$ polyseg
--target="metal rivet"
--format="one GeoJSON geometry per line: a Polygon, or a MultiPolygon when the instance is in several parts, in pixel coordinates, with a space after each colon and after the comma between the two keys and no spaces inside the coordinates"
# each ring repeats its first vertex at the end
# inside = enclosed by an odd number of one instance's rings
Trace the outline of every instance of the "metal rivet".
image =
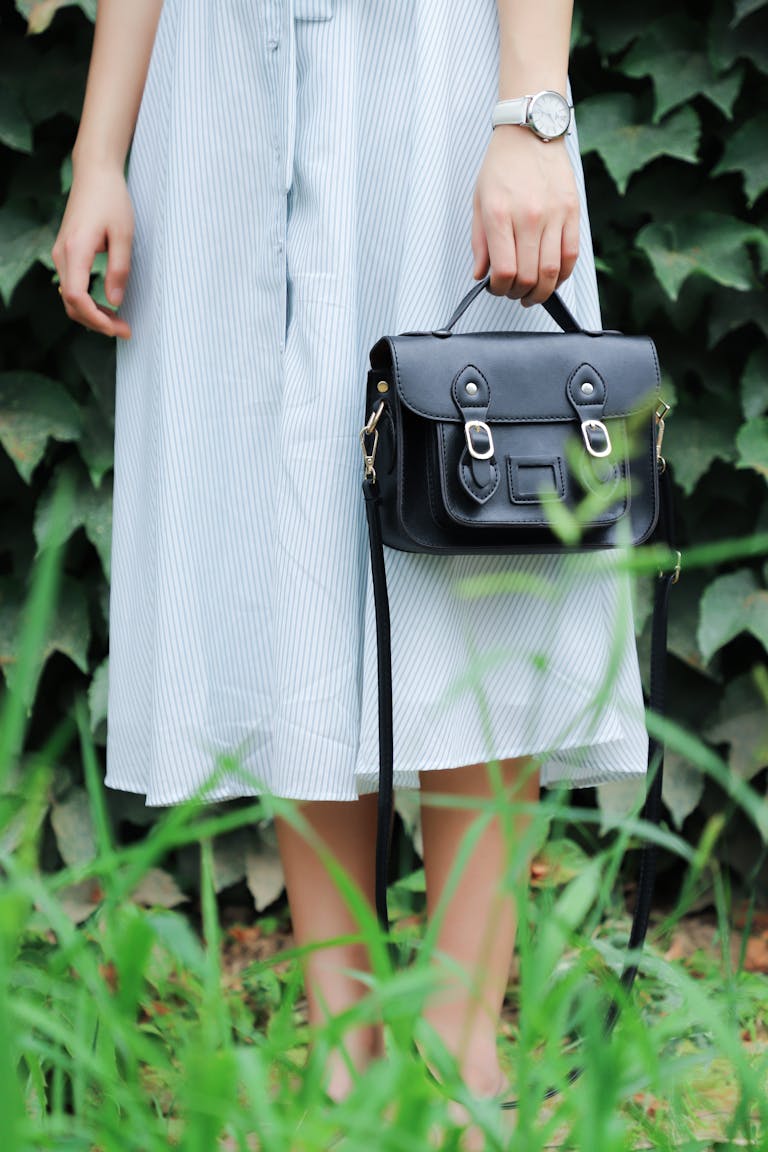
{"type": "Polygon", "coordinates": [[[593,393],[594,389],[593,385],[588,380],[581,385],[581,390],[584,395],[590,395],[593,393]]]}
{"type": "Polygon", "coordinates": [[[466,392],[471,395],[475,395],[478,391],[478,387],[476,383],[470,380],[465,387],[466,392]]]}
{"type": "Polygon", "coordinates": [[[380,393],[386,393],[389,389],[389,384],[385,381],[379,381],[377,384],[377,391],[380,393]]]}

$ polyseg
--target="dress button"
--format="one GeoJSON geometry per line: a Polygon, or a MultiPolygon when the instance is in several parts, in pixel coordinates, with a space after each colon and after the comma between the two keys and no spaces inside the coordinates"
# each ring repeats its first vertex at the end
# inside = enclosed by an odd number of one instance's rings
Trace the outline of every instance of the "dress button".
{"type": "Polygon", "coordinates": [[[271,50],[276,50],[279,44],[279,40],[275,38],[270,38],[267,42],[268,48],[271,50]]]}

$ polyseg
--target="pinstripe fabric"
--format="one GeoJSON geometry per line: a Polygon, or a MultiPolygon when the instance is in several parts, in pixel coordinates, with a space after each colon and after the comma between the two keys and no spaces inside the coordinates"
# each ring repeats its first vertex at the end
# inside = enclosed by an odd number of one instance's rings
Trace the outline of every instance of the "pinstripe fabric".
{"type": "MultiPolygon", "coordinates": [[[[121,312],[133,327],[130,341],[118,341],[106,784],[145,794],[148,805],[174,804],[196,792],[208,801],[266,791],[298,798],[350,799],[376,788],[378,767],[375,631],[362,497],[359,443],[368,350],[381,333],[430,328],[445,320],[472,282],[470,233],[473,187],[489,136],[498,70],[497,0],[165,0],[135,131],[127,177],[136,215],[132,267],[121,312]],[[204,786],[219,762],[216,786],[204,786]]],[[[392,610],[396,787],[418,787],[418,771],[525,753],[540,755],[542,784],[583,785],[645,773],[647,743],[628,582],[611,571],[609,556],[436,557],[387,552],[392,610]]],[[[583,323],[598,328],[600,316],[576,133],[567,144],[579,181],[582,212],[581,257],[561,294],[583,323]]],[[[484,293],[457,323],[457,330],[551,328],[545,312],[484,293]]]]}

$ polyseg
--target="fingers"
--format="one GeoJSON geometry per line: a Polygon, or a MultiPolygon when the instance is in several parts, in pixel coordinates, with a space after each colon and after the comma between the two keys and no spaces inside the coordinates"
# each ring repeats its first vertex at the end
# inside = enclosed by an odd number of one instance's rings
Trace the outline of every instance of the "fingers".
{"type": "Polygon", "coordinates": [[[473,214],[471,232],[471,245],[474,257],[473,278],[480,279],[487,274],[489,267],[489,255],[485,231],[483,226],[477,194],[475,194],[473,202],[473,214]]]}
{"type": "Polygon", "coordinates": [[[476,186],[473,204],[472,245],[475,262],[474,274],[477,278],[490,265],[489,291],[520,300],[525,307],[544,302],[573,272],[579,253],[580,226],[579,222],[580,202],[571,162],[564,148],[543,152],[541,144],[522,134],[492,137],[476,186]]]}
{"type": "MultiPolygon", "coordinates": [[[[88,328],[110,336],[130,337],[131,329],[127,322],[105,307],[96,303],[88,292],[91,270],[95,253],[104,249],[103,243],[98,247],[90,238],[73,236],[65,238],[61,244],[57,241],[52,250],[53,259],[59,273],[62,303],[68,316],[88,328]]],[[[118,243],[117,250],[116,270],[112,281],[119,286],[127,279],[124,251],[118,243]]]]}
{"type": "Polygon", "coordinates": [[[490,265],[491,275],[489,290],[496,295],[509,295],[515,284],[518,272],[518,259],[511,217],[504,204],[488,206],[483,221],[486,239],[486,248],[490,255],[490,265]]]}
{"type": "Polygon", "coordinates": [[[542,232],[531,288],[520,300],[524,307],[543,302],[551,295],[559,281],[562,267],[562,229],[551,225],[542,232]]]}
{"type": "Polygon", "coordinates": [[[527,302],[532,293],[536,292],[540,283],[541,274],[540,270],[542,241],[545,224],[543,214],[539,209],[529,210],[515,230],[518,265],[518,273],[514,284],[508,294],[513,298],[520,299],[523,303],[527,302]]]}
{"type": "Polygon", "coordinates": [[[572,274],[579,254],[579,216],[577,207],[566,219],[561,238],[561,264],[556,286],[557,287],[572,274]]]}
{"type": "Polygon", "coordinates": [[[108,265],[105,280],[105,293],[109,301],[117,307],[122,300],[129,275],[132,237],[130,233],[125,233],[116,229],[109,233],[108,240],[108,265]]]}
{"type": "MultiPolygon", "coordinates": [[[[542,226],[544,222],[538,213],[530,211],[517,227],[510,217],[504,218],[497,214],[490,215],[486,223],[486,240],[483,251],[490,254],[491,277],[489,289],[492,293],[519,299],[524,307],[544,302],[573,272],[579,253],[579,215],[570,214],[563,219],[542,226]]],[[[479,245],[474,233],[473,224],[473,249],[477,252],[479,245]]],[[[473,274],[477,277],[478,260],[473,274]]]]}

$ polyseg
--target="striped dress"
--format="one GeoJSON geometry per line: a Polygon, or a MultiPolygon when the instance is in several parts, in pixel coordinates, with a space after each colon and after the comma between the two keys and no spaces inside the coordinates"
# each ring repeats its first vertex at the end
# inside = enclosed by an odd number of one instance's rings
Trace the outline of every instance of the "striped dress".
{"type": "MultiPolygon", "coordinates": [[[[131,271],[120,314],[132,325],[131,339],[117,341],[114,481],[106,785],[145,795],[147,806],[175,804],[194,794],[207,801],[271,792],[286,798],[349,800],[378,788],[376,649],[359,442],[368,351],[381,334],[433,328],[446,320],[472,281],[471,221],[474,184],[490,135],[490,113],[497,97],[499,40],[495,0],[164,0],[129,158],[128,180],[135,216],[131,271]]],[[[609,571],[607,555],[472,557],[413,555],[387,549],[393,650],[395,786],[418,789],[418,772],[528,754],[539,758],[541,785],[583,786],[645,774],[648,748],[628,581],[609,571]]],[[[561,295],[585,327],[601,326],[594,266],[576,131],[566,139],[581,197],[581,255],[561,295]]],[[[482,292],[455,330],[553,328],[544,310],[482,292]]]]}

